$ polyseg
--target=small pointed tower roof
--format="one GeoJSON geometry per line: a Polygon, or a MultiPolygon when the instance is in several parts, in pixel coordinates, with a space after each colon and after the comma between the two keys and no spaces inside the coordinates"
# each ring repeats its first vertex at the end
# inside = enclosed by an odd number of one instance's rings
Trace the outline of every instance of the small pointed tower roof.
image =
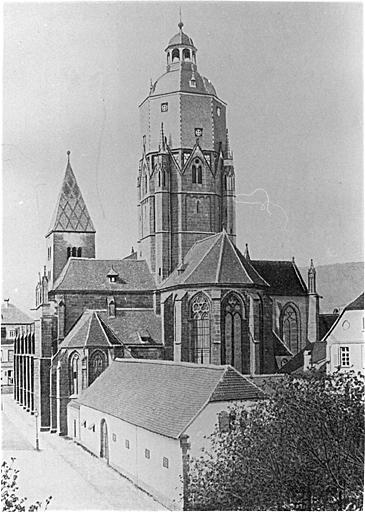
{"type": "Polygon", "coordinates": [[[47,236],[52,232],[82,232],[95,233],[95,229],[78,185],[70,163],[70,151],[67,151],[68,161],[62,186],[47,236]]]}
{"type": "Polygon", "coordinates": [[[245,245],[244,258],[245,256],[246,260],[250,260],[250,257],[248,244],[247,242],[245,245]]]}

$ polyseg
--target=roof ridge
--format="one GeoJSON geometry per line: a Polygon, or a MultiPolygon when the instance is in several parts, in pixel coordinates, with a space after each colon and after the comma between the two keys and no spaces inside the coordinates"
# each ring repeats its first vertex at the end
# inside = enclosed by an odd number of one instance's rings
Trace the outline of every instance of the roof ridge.
{"type": "Polygon", "coordinates": [[[251,284],[254,284],[254,282],[249,275],[243,264],[236,251],[236,249],[229,237],[227,233],[225,232],[224,236],[226,237],[232,249],[236,259],[237,259],[244,272],[248,278],[251,284]]]}
{"type": "MultiPolygon", "coordinates": [[[[202,262],[208,255],[211,251],[215,245],[215,243],[212,243],[204,253],[202,256],[192,269],[183,276],[183,282],[185,282],[200,265],[202,262]]],[[[206,240],[211,237],[210,236],[201,240],[201,241],[206,240]]],[[[190,252],[192,250],[195,245],[195,243],[190,250],[188,251],[190,252]]],[[[220,233],[216,234],[215,234],[212,236],[220,235],[220,233]]]]}
{"type": "Polygon", "coordinates": [[[121,362],[126,362],[141,363],[162,365],[179,366],[195,368],[202,368],[221,371],[229,365],[200,364],[188,362],[186,362],[156,359],[148,359],[134,358],[133,360],[116,357],[114,361],[121,362]]]}
{"type": "MultiPolygon", "coordinates": [[[[109,339],[105,331],[105,329],[101,321],[97,312],[93,312],[93,314],[92,315],[96,317],[103,334],[107,341],[108,345],[110,345],[111,347],[112,344],[109,339]]],[[[91,321],[90,324],[91,326],[91,321]]]]}

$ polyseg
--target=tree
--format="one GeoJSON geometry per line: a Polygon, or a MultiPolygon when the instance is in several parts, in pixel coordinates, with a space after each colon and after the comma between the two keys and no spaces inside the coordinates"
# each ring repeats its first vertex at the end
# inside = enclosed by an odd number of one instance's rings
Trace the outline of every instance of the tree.
{"type": "Polygon", "coordinates": [[[42,502],[38,501],[33,504],[29,505],[26,504],[27,498],[18,496],[18,490],[17,479],[19,474],[19,470],[14,468],[13,466],[15,459],[13,456],[11,459],[11,464],[9,464],[5,461],[2,462],[1,471],[1,496],[2,510],[9,512],[34,512],[41,509],[46,510],[48,505],[52,498],[52,495],[46,499],[44,504],[42,507],[42,502]]]}
{"type": "Polygon", "coordinates": [[[190,510],[352,510],[362,508],[364,453],[364,377],[353,374],[336,374],[331,376],[315,373],[310,373],[300,377],[286,376],[276,385],[273,393],[255,404],[249,412],[243,407],[231,408],[229,428],[215,430],[211,438],[211,450],[200,457],[191,461],[185,502],[190,510]]]}

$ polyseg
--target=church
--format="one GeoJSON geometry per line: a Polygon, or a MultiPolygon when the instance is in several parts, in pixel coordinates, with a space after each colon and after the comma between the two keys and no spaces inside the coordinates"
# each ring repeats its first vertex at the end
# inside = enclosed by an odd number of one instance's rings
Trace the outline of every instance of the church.
{"type": "Polygon", "coordinates": [[[87,387],[117,358],[166,360],[204,365],[230,365],[243,375],[274,374],[310,342],[318,341],[319,299],[316,288],[316,272],[312,261],[308,273],[308,284],[304,281],[294,261],[256,260],[251,256],[247,244],[242,252],[236,243],[235,169],[226,120],[227,105],[219,96],[211,81],[199,73],[196,47],[179,22],[177,34],[170,39],[165,50],[165,70],[155,82],[151,82],[149,93],[139,106],[142,148],[137,175],[138,249],[120,260],[103,260],[96,258],[95,227],[91,217],[92,205],[86,205],[77,181],[68,152],[64,179],[46,239],[47,246],[46,263],[36,286],[36,319],[31,333],[32,343],[23,343],[19,334],[14,396],[30,413],[39,412],[42,429],[64,435],[67,431],[67,404],[87,387]],[[32,402],[23,402],[29,387],[32,391],[32,402]]]}

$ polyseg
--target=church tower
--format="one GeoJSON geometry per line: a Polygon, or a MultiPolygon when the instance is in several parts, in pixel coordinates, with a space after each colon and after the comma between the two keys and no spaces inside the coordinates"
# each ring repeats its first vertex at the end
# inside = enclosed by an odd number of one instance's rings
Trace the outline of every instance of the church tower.
{"type": "Polygon", "coordinates": [[[47,269],[48,289],[52,289],[54,283],[60,274],[66,264],[69,257],[78,257],[95,258],[95,230],[90,216],[78,185],[70,163],[70,151],[67,151],[67,165],[61,190],[52,219],[49,230],[46,236],[47,244],[47,269]]]}
{"type": "Polygon", "coordinates": [[[166,48],[166,71],[150,87],[149,96],[139,105],[142,136],[142,155],[139,165],[137,185],[138,190],[139,258],[146,259],[158,283],[166,278],[183,260],[185,255],[195,242],[225,229],[234,243],[236,234],[235,217],[235,178],[232,154],[229,147],[226,120],[226,104],[218,97],[213,84],[199,73],[197,65],[197,50],[191,38],[183,32],[183,24],[180,20],[179,31],[169,42],[166,48]]]}

